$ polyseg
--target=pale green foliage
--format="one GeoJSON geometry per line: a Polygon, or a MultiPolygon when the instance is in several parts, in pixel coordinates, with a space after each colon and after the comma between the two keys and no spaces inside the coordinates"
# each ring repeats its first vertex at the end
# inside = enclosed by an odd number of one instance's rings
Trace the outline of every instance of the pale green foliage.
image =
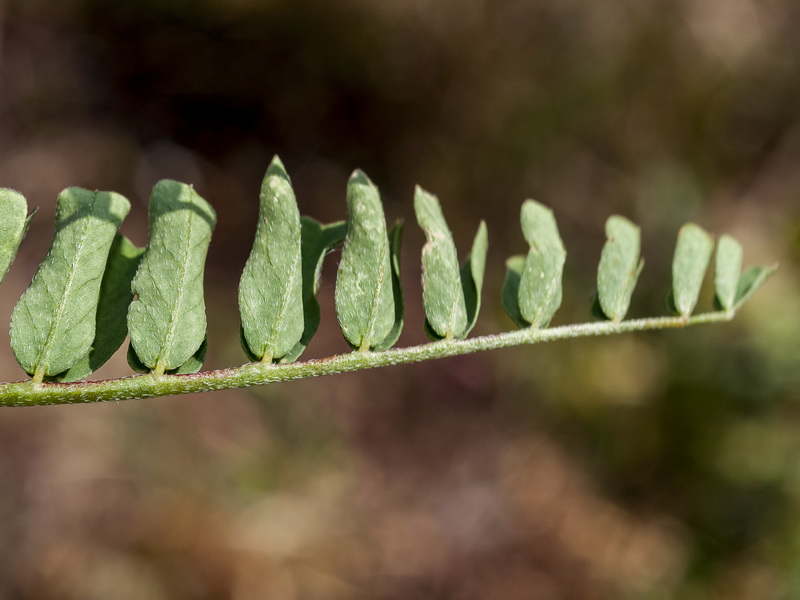
{"type": "Polygon", "coordinates": [[[614,215],[607,220],[605,228],[607,241],[602,251],[598,272],[597,288],[599,306],[605,316],[615,322],[621,321],[627,314],[633,292],[644,263],[640,258],[640,232],[638,227],[625,218],[614,215]]]}
{"type": "Polygon", "coordinates": [[[297,359],[308,345],[316,332],[320,322],[320,307],[317,298],[318,287],[324,258],[333,248],[343,241],[347,230],[347,224],[343,221],[324,225],[309,217],[301,217],[302,286],[303,296],[302,302],[304,327],[301,337],[292,350],[282,357],[281,362],[291,362],[297,359]]]}
{"type": "Polygon", "coordinates": [[[522,318],[533,327],[546,326],[560,306],[562,299],[562,277],[566,254],[552,211],[539,203],[529,200],[523,204],[521,215],[521,223],[524,236],[530,247],[521,272],[518,293],[519,312],[522,318]]]}
{"type": "Polygon", "coordinates": [[[111,246],[101,284],[95,321],[95,336],[90,350],[65,372],[51,379],[66,382],[79,380],[89,375],[105,364],[122,344],[127,336],[127,312],[133,298],[131,282],[138,267],[144,248],[138,248],[122,235],[117,233],[111,246]]]}
{"type": "Polygon", "coordinates": [[[531,326],[521,314],[519,304],[519,292],[521,277],[525,262],[525,256],[521,255],[516,255],[506,259],[506,271],[501,292],[501,302],[504,309],[516,326],[520,328],[525,328],[531,326]]]}
{"type": "Polygon", "coordinates": [[[157,373],[179,370],[183,372],[200,369],[200,363],[192,359],[201,348],[206,335],[206,319],[203,289],[203,277],[206,254],[216,220],[216,215],[212,207],[189,186],[175,181],[165,180],[156,184],[151,195],[149,211],[150,230],[146,250],[132,284],[132,289],[137,298],[132,302],[128,315],[128,323],[134,360],[131,366],[138,369],[144,366],[157,373]]]}
{"type": "Polygon", "coordinates": [[[438,199],[417,186],[415,193],[414,207],[418,223],[425,233],[427,241],[422,250],[423,304],[426,316],[425,329],[430,339],[464,339],[475,325],[481,302],[481,294],[488,244],[487,230],[483,221],[476,235],[470,253],[463,264],[459,266],[455,244],[450,230],[443,215],[438,199]]]}
{"type": "Polygon", "coordinates": [[[752,267],[744,271],[738,281],[736,299],[733,309],[737,310],[778,270],[778,264],[767,266],[762,266],[752,267]]]}
{"type": "Polygon", "coordinates": [[[688,317],[694,309],[699,297],[701,286],[710,262],[714,246],[713,238],[705,231],[694,223],[690,223],[683,226],[679,232],[672,266],[673,286],[670,299],[672,308],[681,316],[688,317]]]}
{"type": "MultiPolygon", "coordinates": [[[[11,341],[17,360],[33,378],[30,382],[0,384],[0,406],[101,401],[249,386],[560,339],[727,321],[777,267],[755,267],[741,273],[742,249],[729,235],[719,239],[714,278],[718,311],[692,315],[714,247],[712,237],[696,225],[686,225],[679,233],[673,264],[671,303],[679,316],[624,320],[642,267],[639,228],[623,217],[613,216],[606,223],[607,242],[601,254],[594,311],[601,322],[549,327],[562,299],[562,277],[566,254],[552,210],[531,200],[523,203],[520,220],[528,254],[508,258],[501,303],[519,330],[468,339],[480,310],[488,243],[487,225],[481,222],[467,258],[459,266],[455,243],[436,197],[417,188],[414,207],[427,241],[422,251],[424,326],[433,343],[394,350],[405,320],[399,261],[403,224],[398,222],[388,233],[378,189],[360,170],[353,173],[347,188],[348,221],[325,224],[300,216],[289,177],[277,156],[264,177],[255,241],[242,276],[239,291],[242,348],[252,364],[180,378],[170,376],[200,371],[207,349],[203,277],[205,258],[216,220],[215,211],[190,186],[169,180],[157,183],[150,200],[150,230],[146,250],[139,249],[116,231],[129,209],[128,201],[116,194],[68,188],[59,197],[53,246],[12,314],[11,341]],[[357,351],[306,363],[293,363],[307,347],[321,322],[317,291],[324,257],[344,240],[336,282],[335,307],[343,336],[357,351]],[[89,376],[117,350],[129,333],[128,362],[144,376],[77,384],[66,383],[89,376]]],[[[25,199],[15,192],[0,189],[0,232],[9,232],[0,245],[0,266],[10,264],[27,223],[25,199]]]]}
{"type": "Polygon", "coordinates": [[[763,283],[777,271],[778,265],[760,266],[752,267],[741,273],[743,251],[738,241],[727,235],[723,235],[719,242],[716,255],[715,276],[715,303],[718,308],[727,311],[736,311],[760,288],[763,283]]]}
{"type": "Polygon", "coordinates": [[[89,352],[95,335],[95,321],[101,285],[101,278],[116,231],[129,211],[130,204],[122,195],[108,192],[96,192],[78,188],[69,188],[60,193],[57,206],[55,232],[51,247],[29,287],[16,305],[12,314],[10,337],[13,351],[22,368],[40,382],[45,376],[55,376],[67,370],[89,352]]]}
{"type": "Polygon", "coordinates": [[[16,255],[19,246],[23,238],[32,217],[27,217],[27,204],[23,195],[16,191],[0,187],[0,282],[2,282],[16,255]]]}
{"type": "Polygon", "coordinates": [[[466,306],[461,284],[460,270],[454,240],[443,215],[438,199],[417,186],[415,193],[414,206],[418,223],[425,233],[427,240],[422,250],[422,268],[423,304],[426,316],[426,324],[434,338],[461,338],[467,324],[466,306]]]}
{"type": "Polygon", "coordinates": [[[739,242],[729,235],[722,235],[718,243],[715,261],[715,279],[716,301],[722,309],[729,310],[733,307],[736,300],[738,284],[742,269],[743,251],[739,242]]]}
{"type": "Polygon", "coordinates": [[[335,302],[339,323],[346,340],[354,349],[371,350],[383,344],[392,332],[395,322],[395,298],[392,287],[392,274],[391,253],[384,215],[377,187],[360,171],[356,171],[349,180],[347,193],[348,227],[337,277],[335,293],[335,302]]]}
{"type": "Polygon", "coordinates": [[[475,326],[480,311],[482,292],[488,248],[488,232],[485,222],[481,221],[473,241],[470,253],[462,264],[460,273],[467,314],[467,325],[462,335],[464,339],[475,326]]]}
{"type": "Polygon", "coordinates": [[[388,334],[383,340],[372,347],[372,350],[381,351],[391,348],[398,340],[402,330],[404,322],[404,304],[400,276],[400,255],[401,243],[404,226],[402,222],[398,222],[392,228],[389,233],[390,268],[391,278],[391,285],[394,311],[393,316],[393,322],[388,334]]]}
{"type": "Polygon", "coordinates": [[[262,183],[258,223],[253,248],[244,268],[239,287],[239,303],[242,321],[242,342],[246,352],[257,360],[268,362],[281,359],[297,345],[304,331],[300,216],[291,183],[280,160],[276,157],[270,166],[262,183]]]}

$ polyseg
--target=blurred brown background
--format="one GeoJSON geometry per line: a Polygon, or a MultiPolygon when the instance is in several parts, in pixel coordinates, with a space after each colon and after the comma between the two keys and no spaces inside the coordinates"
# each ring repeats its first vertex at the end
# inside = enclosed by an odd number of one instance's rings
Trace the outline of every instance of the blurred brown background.
{"type": "MultiPolygon", "coordinates": [[[[0,320],[4,325],[50,243],[55,195],[70,184],[122,192],[134,203],[124,230],[137,244],[145,243],[148,190],[163,176],[190,182],[218,209],[219,222],[208,260],[209,368],[242,364],[235,289],[254,234],[259,182],[273,153],[280,153],[294,181],[302,212],[327,221],[344,217],[344,186],[351,169],[362,167],[382,189],[388,219],[405,218],[404,277],[408,309],[402,345],[423,342],[418,263],[422,237],[412,218],[412,188],[417,182],[439,195],[461,251],[465,252],[480,218],[487,218],[491,243],[483,309],[476,334],[510,329],[497,298],[506,256],[524,249],[518,226],[519,204],[529,196],[553,206],[569,253],[560,323],[586,321],[606,216],[620,212],[641,224],[646,262],[630,315],[662,315],[676,230],[686,220],[740,237],[748,265],[781,261],[781,271],[731,324],[524,348],[251,390],[103,405],[0,410],[0,599],[10,599],[387,599],[788,599],[800,597],[800,161],[800,4],[786,0],[636,0],[590,3],[577,0],[59,0],[0,0],[0,185],[20,189],[40,212],[0,295],[0,320]]],[[[331,308],[335,255],[324,270],[322,326],[306,357],[346,351],[331,308]]],[[[21,379],[3,327],[0,337],[0,380],[21,379]]],[[[129,374],[121,353],[99,375],[129,374]]]]}

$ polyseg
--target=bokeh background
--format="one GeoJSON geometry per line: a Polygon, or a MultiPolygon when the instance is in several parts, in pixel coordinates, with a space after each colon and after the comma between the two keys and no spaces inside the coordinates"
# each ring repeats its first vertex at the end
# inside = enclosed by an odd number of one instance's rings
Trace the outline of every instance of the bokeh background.
{"type": "MultiPolygon", "coordinates": [[[[407,312],[403,346],[423,342],[419,274],[420,233],[413,220],[412,191],[417,182],[439,195],[459,246],[465,253],[481,217],[487,220],[491,242],[482,314],[476,334],[511,329],[498,300],[506,256],[525,250],[517,219],[521,202],[529,196],[553,206],[569,253],[560,323],[586,321],[607,215],[621,213],[642,225],[645,265],[630,315],[663,315],[675,235],[681,223],[694,220],[717,234],[732,233],[744,243],[747,265],[781,262],[781,270],[731,324],[545,345],[241,391],[111,404],[0,410],[0,599],[259,599],[487,599],[788,599],[800,597],[800,306],[800,4],[787,0],[337,0],[0,0],[0,185],[20,189],[40,212],[0,293],[0,319],[4,324],[47,249],[57,192],[70,185],[120,191],[134,204],[123,231],[141,245],[146,241],[146,206],[151,185],[164,176],[189,182],[218,209],[219,221],[208,259],[209,369],[244,363],[238,344],[237,282],[254,234],[259,184],[272,154],[279,153],[293,178],[302,211],[325,222],[345,217],[345,183],[352,169],[362,167],[381,188],[388,218],[408,220],[403,259],[407,312]]],[[[346,352],[332,309],[336,254],[322,276],[323,324],[306,357],[346,352]]],[[[3,326],[0,336],[0,381],[21,379],[3,326]]],[[[98,374],[115,377],[130,373],[120,353],[98,374]]]]}

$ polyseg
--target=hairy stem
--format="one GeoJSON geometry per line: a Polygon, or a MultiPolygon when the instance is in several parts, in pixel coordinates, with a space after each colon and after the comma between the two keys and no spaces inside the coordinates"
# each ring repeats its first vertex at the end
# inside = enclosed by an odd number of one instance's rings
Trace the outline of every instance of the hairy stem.
{"type": "Polygon", "coordinates": [[[41,383],[30,381],[0,384],[0,406],[31,406],[114,401],[239,388],[354,371],[378,367],[410,363],[508,347],[573,338],[609,335],[620,333],[683,327],[697,324],[727,321],[735,314],[731,311],[719,311],[688,317],[657,317],[618,322],[606,321],[562,326],[546,329],[524,329],[462,340],[447,339],[406,348],[399,348],[376,352],[354,352],[316,360],[285,364],[250,363],[239,367],[182,375],[147,374],[108,380],[71,383],[41,383]]]}

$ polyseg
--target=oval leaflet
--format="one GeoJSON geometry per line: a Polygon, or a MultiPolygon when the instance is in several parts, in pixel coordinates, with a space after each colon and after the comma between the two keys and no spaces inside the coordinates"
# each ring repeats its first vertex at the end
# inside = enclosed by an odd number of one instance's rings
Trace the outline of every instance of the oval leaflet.
{"type": "Polygon", "coordinates": [[[133,359],[129,361],[135,370],[143,367],[158,374],[188,369],[199,370],[201,363],[197,355],[204,344],[206,333],[206,319],[203,289],[203,277],[205,260],[216,218],[213,208],[188,185],[165,179],[156,184],[151,195],[149,211],[150,230],[146,249],[132,284],[132,291],[137,297],[129,307],[128,322],[133,359]]]}

